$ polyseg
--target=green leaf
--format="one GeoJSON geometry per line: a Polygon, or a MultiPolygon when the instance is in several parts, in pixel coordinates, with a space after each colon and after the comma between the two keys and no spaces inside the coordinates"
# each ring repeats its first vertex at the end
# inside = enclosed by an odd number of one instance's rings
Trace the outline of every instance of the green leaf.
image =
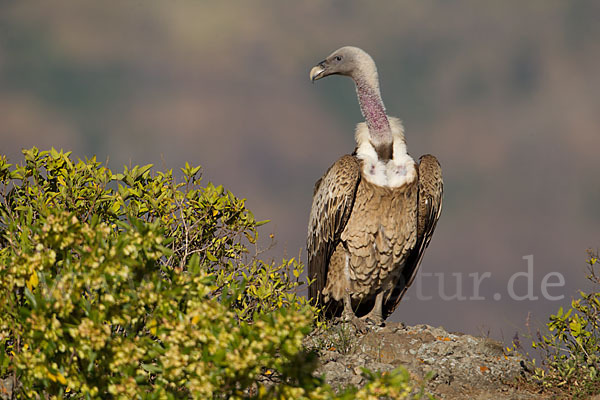
{"type": "Polygon", "coordinates": [[[27,298],[34,309],[37,308],[37,301],[34,295],[29,289],[30,288],[25,288],[24,291],[24,293],[27,298]]]}
{"type": "Polygon", "coordinates": [[[153,364],[149,364],[143,363],[142,362],[141,367],[148,372],[153,373],[158,373],[162,372],[162,368],[159,367],[153,364]]]}

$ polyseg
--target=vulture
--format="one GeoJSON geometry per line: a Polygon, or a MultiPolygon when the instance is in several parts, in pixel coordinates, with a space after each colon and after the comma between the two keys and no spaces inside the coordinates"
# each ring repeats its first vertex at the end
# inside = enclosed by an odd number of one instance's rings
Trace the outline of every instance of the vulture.
{"type": "Polygon", "coordinates": [[[349,76],[355,83],[358,101],[365,122],[358,123],[355,132],[356,147],[352,154],[341,156],[315,184],[309,222],[307,243],[309,284],[309,298],[326,311],[329,318],[340,317],[348,322],[360,319],[379,326],[395,309],[415,277],[441,213],[443,185],[440,165],[435,157],[429,154],[422,156],[417,164],[408,153],[401,120],[387,115],[380,93],[377,69],[372,57],[360,48],[347,46],[337,50],[310,70],[310,78],[312,82],[331,75],[349,76]]]}

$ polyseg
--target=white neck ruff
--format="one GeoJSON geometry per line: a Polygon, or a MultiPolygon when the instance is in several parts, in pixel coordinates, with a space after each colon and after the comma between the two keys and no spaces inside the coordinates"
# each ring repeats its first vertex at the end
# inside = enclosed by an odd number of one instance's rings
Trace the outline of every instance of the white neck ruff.
{"type": "Polygon", "coordinates": [[[401,121],[397,118],[388,116],[391,131],[393,140],[393,158],[387,161],[379,160],[377,153],[370,141],[369,131],[366,123],[362,122],[356,125],[355,139],[357,143],[356,154],[359,159],[363,161],[362,173],[364,179],[376,185],[391,188],[398,188],[407,184],[413,183],[417,178],[416,166],[414,160],[408,155],[404,135],[404,130],[401,121]]]}

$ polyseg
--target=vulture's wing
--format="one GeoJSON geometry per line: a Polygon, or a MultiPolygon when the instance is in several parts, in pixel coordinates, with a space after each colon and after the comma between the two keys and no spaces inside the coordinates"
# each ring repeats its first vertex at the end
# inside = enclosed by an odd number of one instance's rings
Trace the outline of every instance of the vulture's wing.
{"type": "Polygon", "coordinates": [[[360,167],[359,162],[354,156],[345,155],[333,164],[325,174],[315,185],[312,205],[309,222],[307,243],[308,263],[308,275],[310,279],[315,281],[309,286],[309,298],[316,303],[321,303],[322,291],[326,283],[329,260],[335,249],[352,211],[356,191],[360,177],[360,167]]]}
{"type": "Polygon", "coordinates": [[[393,313],[408,288],[413,282],[421,263],[426,249],[429,244],[442,210],[443,186],[441,166],[438,161],[434,156],[428,154],[422,156],[419,160],[419,171],[418,169],[419,183],[418,212],[417,219],[417,241],[414,248],[409,255],[402,273],[402,277],[394,290],[384,305],[384,319],[393,313]]]}

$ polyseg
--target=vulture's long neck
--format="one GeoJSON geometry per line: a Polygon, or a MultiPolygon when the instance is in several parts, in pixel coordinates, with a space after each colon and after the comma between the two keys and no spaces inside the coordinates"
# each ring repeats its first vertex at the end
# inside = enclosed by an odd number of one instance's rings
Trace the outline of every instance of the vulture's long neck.
{"type": "Polygon", "coordinates": [[[354,78],[359,104],[369,130],[370,140],[378,155],[379,159],[387,161],[392,158],[393,148],[393,140],[389,122],[381,96],[379,88],[377,73],[374,64],[367,67],[367,73],[362,73],[358,76],[354,78]]]}

